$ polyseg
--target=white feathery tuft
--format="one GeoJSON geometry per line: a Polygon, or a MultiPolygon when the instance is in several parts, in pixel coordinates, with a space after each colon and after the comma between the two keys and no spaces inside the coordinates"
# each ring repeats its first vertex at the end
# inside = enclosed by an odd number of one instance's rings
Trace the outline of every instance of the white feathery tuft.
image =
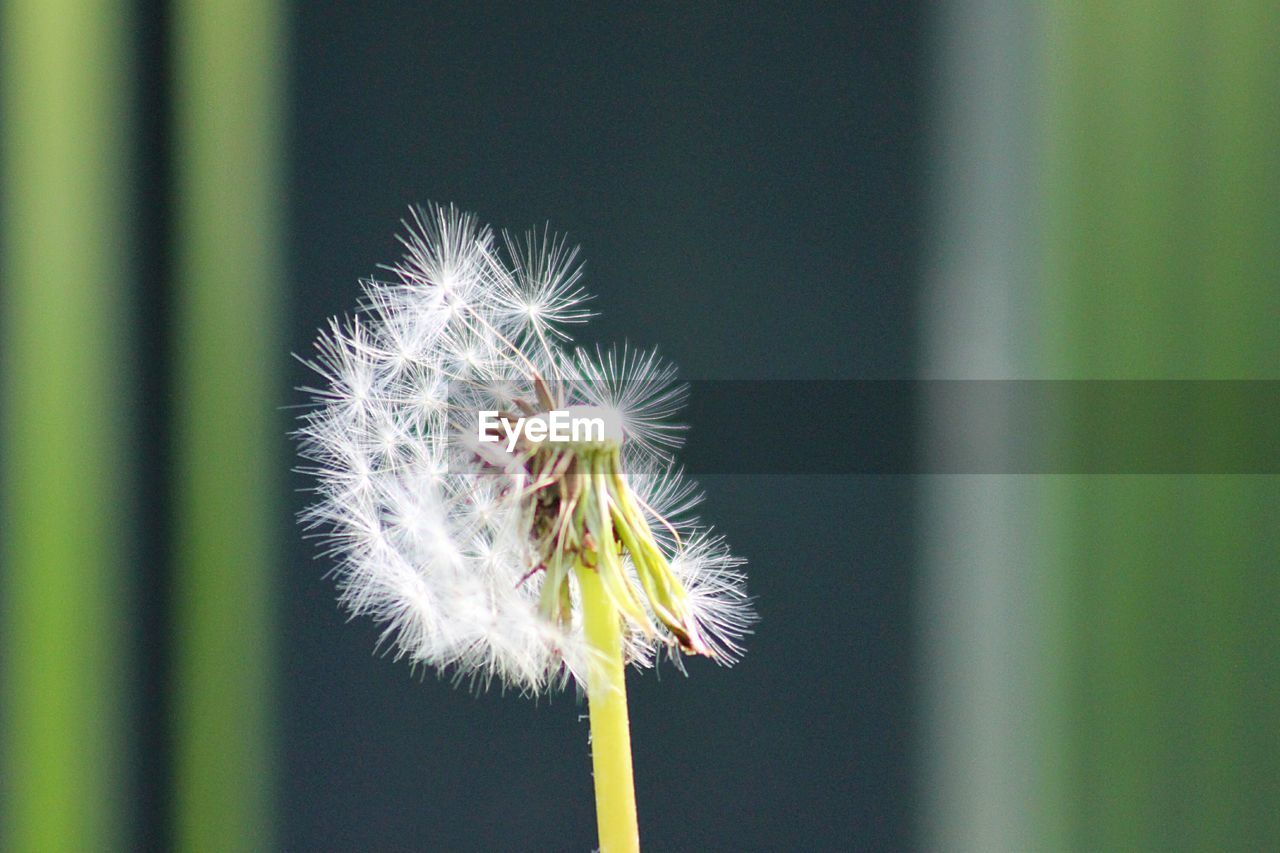
{"type": "MultiPolygon", "coordinates": [[[[688,391],[655,352],[566,350],[566,326],[588,320],[577,249],[546,230],[499,238],[469,213],[434,205],[413,209],[400,238],[406,255],[387,269],[392,279],[363,281],[364,299],[354,317],[332,321],[319,337],[313,359],[307,362],[321,381],[307,390],[315,404],[297,432],[307,471],[316,478],[316,502],[303,514],[304,525],[323,543],[322,554],[335,558],[340,599],[353,615],[368,615],[383,624],[383,643],[397,655],[484,687],[495,681],[531,694],[585,680],[588,649],[577,604],[576,582],[570,584],[571,616],[552,620],[538,610],[544,574],[530,535],[530,489],[537,487],[525,456],[476,440],[476,412],[482,409],[512,411],[546,391],[561,405],[603,407],[617,413],[623,428],[621,454],[623,475],[673,573],[687,591],[690,623],[705,653],[726,664],[737,660],[754,619],[739,560],[690,513],[702,496],[671,460],[683,430],[672,422],[688,391]]],[[[674,637],[659,627],[627,623],[626,653],[634,665],[651,666],[665,646],[676,661],[674,637]]],[[[624,568],[634,583],[636,568],[627,556],[624,568]]]]}

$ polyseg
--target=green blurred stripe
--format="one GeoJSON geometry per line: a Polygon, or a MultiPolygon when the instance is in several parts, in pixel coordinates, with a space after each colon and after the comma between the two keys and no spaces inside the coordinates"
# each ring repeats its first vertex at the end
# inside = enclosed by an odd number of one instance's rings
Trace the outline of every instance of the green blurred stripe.
{"type": "MultiPolygon", "coordinates": [[[[1046,214],[1045,373],[1068,378],[1276,377],[1280,332],[1277,285],[1277,93],[1280,89],[1276,6],[1261,2],[1064,2],[1053,3],[1046,30],[1047,75],[1045,193],[1046,214]]],[[[1046,745],[1059,801],[1045,826],[1056,846],[1077,849],[1274,849],[1280,845],[1277,827],[1276,642],[1276,477],[1078,477],[1051,484],[1044,556],[1060,575],[1057,655],[1063,671],[1054,696],[1065,705],[1057,740],[1046,745]]],[[[1063,438],[1082,457],[1098,449],[1071,437],[1107,432],[1082,408],[1066,413],[1063,438]]],[[[1210,413],[1180,412],[1168,416],[1194,418],[1210,413]]]]}
{"type": "Polygon", "coordinates": [[[7,851],[115,849],[123,840],[123,817],[126,658],[122,507],[132,499],[124,452],[126,393],[131,383],[122,327],[126,283],[124,237],[129,208],[125,177],[127,118],[126,4],[109,0],[6,0],[2,6],[3,58],[3,299],[0,334],[4,347],[2,406],[3,575],[4,799],[0,822],[0,842],[7,851]]]}
{"type": "MultiPolygon", "coordinates": [[[[1250,2],[1227,14],[1205,9],[1199,22],[1204,33],[1200,54],[1205,67],[1197,91],[1204,128],[1201,162],[1206,181],[1200,222],[1205,244],[1201,273],[1205,282],[1197,309],[1204,327],[1206,371],[1211,375],[1275,377],[1280,371],[1280,172],[1280,56],[1277,52],[1280,4],[1250,2]]],[[[1203,825],[1230,828],[1241,840],[1263,839],[1280,848],[1280,646],[1276,628],[1280,605],[1280,477],[1210,478],[1196,508],[1206,570],[1200,574],[1201,605],[1197,641],[1202,653],[1206,701],[1205,786],[1217,790],[1243,789],[1248,794],[1221,798],[1203,825]]],[[[1243,431],[1230,438],[1241,443],[1259,440],[1243,431]]]]}
{"type": "Polygon", "coordinates": [[[273,593],[280,532],[283,422],[280,416],[283,338],[280,331],[284,23],[281,3],[264,0],[212,3],[184,0],[174,10],[178,266],[177,379],[178,573],[176,587],[176,837],[181,850],[267,850],[273,843],[274,745],[273,593]]]}

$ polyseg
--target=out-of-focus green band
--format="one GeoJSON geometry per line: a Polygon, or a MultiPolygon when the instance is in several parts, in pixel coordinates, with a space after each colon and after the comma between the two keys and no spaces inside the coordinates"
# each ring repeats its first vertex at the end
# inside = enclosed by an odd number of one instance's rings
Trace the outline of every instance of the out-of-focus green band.
{"type": "Polygon", "coordinates": [[[120,324],[125,301],[127,90],[127,4],[110,0],[4,0],[0,3],[3,185],[0,194],[3,212],[0,326],[0,390],[3,516],[0,521],[3,724],[0,848],[17,851],[114,849],[125,833],[125,700],[129,670],[124,636],[130,609],[123,583],[123,530],[130,494],[123,448],[131,376],[120,324]]]}
{"type": "Polygon", "coordinates": [[[282,4],[270,0],[234,0],[222,4],[181,0],[174,9],[178,289],[176,333],[178,549],[174,623],[176,630],[176,837],[180,848],[198,850],[266,849],[273,845],[273,593],[278,547],[284,421],[280,416],[283,341],[278,329],[280,320],[284,31],[282,4]]]}
{"type": "MultiPolygon", "coordinates": [[[[1170,3],[1058,2],[1045,21],[1046,120],[1044,374],[1066,378],[1276,378],[1280,370],[1280,298],[1277,290],[1280,164],[1275,141],[1280,138],[1280,63],[1275,50],[1280,8],[1264,0],[1228,3],[1186,1],[1170,3]]],[[[1280,673],[1275,616],[1280,599],[1276,552],[1280,489],[1274,477],[1185,477],[1064,477],[1050,488],[1042,553],[1055,566],[1061,715],[1042,767],[1057,776],[1048,823],[1061,847],[1076,849],[1273,849],[1280,841],[1280,740],[1275,693],[1280,673]]],[[[1105,434],[1106,425],[1089,423],[1094,412],[1070,412],[1061,439],[1081,455],[1091,451],[1073,437],[1105,434]]],[[[1170,412],[1168,416],[1193,420],[1208,413],[1170,412]]]]}

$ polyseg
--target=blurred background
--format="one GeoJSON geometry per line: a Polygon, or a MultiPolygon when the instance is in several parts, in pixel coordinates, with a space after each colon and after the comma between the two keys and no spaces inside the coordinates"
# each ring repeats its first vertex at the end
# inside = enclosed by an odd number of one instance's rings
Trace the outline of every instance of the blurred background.
{"type": "MultiPolygon", "coordinates": [[[[411,202],[454,202],[502,228],[550,224],[582,245],[598,317],[585,339],[659,345],[687,376],[701,379],[1280,380],[1280,5],[1265,0],[869,2],[838,4],[559,5],[95,0],[0,0],[0,353],[0,609],[0,846],[7,850],[591,850],[595,835],[584,705],[569,694],[535,702],[495,692],[479,696],[374,653],[378,627],[339,612],[330,578],[292,519],[306,501],[289,438],[316,328],[356,305],[359,279],[400,254],[393,235],[411,202]]],[[[704,478],[707,514],[746,559],[762,620],[741,665],[630,677],[641,836],[649,850],[1259,850],[1280,848],[1280,583],[1276,469],[1149,474],[1001,468],[939,474],[965,430],[995,458],[1056,441],[1058,460],[1086,457],[1105,436],[1083,405],[1065,405],[1030,435],[1016,413],[964,424],[924,389],[906,424],[909,441],[938,464],[870,475],[722,473],[704,478]]],[[[775,415],[767,398],[733,416],[743,432],[775,415]]],[[[1224,439],[1245,447],[1275,434],[1243,428],[1224,439]]]]}

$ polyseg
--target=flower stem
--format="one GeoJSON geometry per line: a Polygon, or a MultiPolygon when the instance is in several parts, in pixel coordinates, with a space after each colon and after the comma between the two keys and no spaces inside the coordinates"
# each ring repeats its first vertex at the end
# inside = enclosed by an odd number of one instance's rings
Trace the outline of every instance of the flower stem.
{"type": "Polygon", "coordinates": [[[634,789],[620,617],[597,572],[580,566],[577,575],[580,583],[586,635],[593,651],[588,674],[589,713],[599,845],[601,853],[629,853],[640,850],[634,789]]]}

